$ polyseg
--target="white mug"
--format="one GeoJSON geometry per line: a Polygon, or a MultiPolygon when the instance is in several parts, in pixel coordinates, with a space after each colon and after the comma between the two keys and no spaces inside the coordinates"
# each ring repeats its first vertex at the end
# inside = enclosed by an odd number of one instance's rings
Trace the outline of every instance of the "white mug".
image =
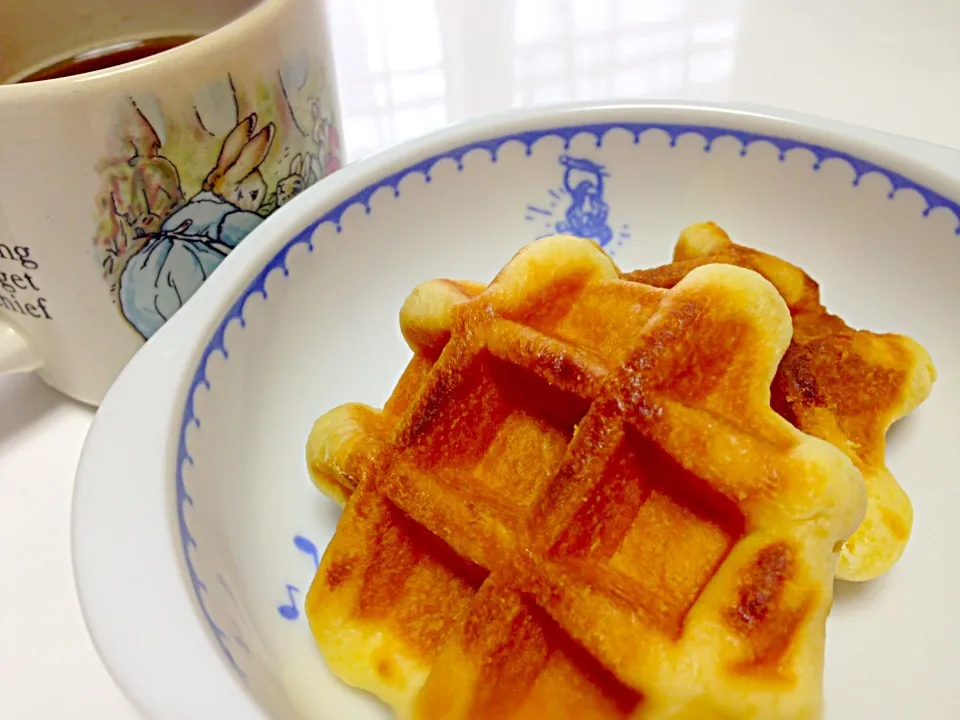
{"type": "Polygon", "coordinates": [[[0,11],[0,245],[0,373],[36,369],[47,383],[77,400],[97,405],[131,356],[192,294],[233,248],[274,209],[341,165],[340,126],[333,63],[322,0],[166,0],[156,3],[121,0],[49,0],[43,3],[10,3],[0,11]],[[173,49],[81,74],[62,76],[166,47],[173,49]]]}

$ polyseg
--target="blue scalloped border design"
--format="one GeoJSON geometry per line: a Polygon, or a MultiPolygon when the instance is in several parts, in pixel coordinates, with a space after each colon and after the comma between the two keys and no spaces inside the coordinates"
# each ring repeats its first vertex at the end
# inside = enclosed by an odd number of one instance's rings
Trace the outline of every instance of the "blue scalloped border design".
{"type": "Polygon", "coordinates": [[[741,144],[740,156],[746,156],[749,146],[758,143],[768,143],[779,151],[779,161],[785,161],[788,152],[805,149],[813,156],[812,171],[818,171],[827,160],[841,160],[854,170],[853,186],[858,186],[866,175],[877,174],[887,179],[891,186],[887,197],[892,200],[900,190],[913,190],[927,203],[921,214],[926,217],[940,207],[952,212],[957,223],[954,233],[960,236],[960,204],[900,174],[842,151],[788,138],[703,125],[642,123],[583,124],[510,134],[471,143],[428,157],[378,181],[340,203],[288,241],[251,281],[223,318],[202,353],[187,393],[179,435],[176,475],[176,495],[178,522],[183,559],[202,614],[227,660],[241,678],[246,680],[246,676],[227,644],[227,635],[215,622],[206,606],[206,585],[197,573],[189,549],[200,550],[187,524],[184,508],[194,502],[184,486],[183,467],[194,463],[187,447],[187,430],[192,425],[199,428],[201,423],[194,406],[195,392],[200,387],[212,389],[205,372],[210,357],[219,351],[226,361],[230,357],[224,341],[225,331],[232,321],[238,321],[242,329],[246,324],[243,315],[244,303],[257,293],[267,300],[266,279],[277,269],[287,277],[286,256],[295,245],[304,244],[313,252],[312,234],[323,224],[332,223],[339,234],[342,230],[341,221],[345,211],[359,204],[370,215],[372,195],[385,188],[391,189],[395,197],[400,197],[400,182],[409,175],[422,174],[427,183],[431,182],[431,172],[436,163],[453,159],[459,171],[463,169],[463,159],[473,151],[487,152],[494,164],[502,147],[511,143],[521,144],[529,157],[536,143],[543,138],[558,137],[564,141],[564,149],[569,150],[572,139],[582,134],[593,135],[597,148],[602,147],[605,136],[613,130],[625,130],[633,134],[634,144],[639,144],[644,133],[655,131],[665,132],[674,148],[680,138],[690,134],[704,139],[703,152],[710,152],[717,139],[732,138],[741,144]]]}

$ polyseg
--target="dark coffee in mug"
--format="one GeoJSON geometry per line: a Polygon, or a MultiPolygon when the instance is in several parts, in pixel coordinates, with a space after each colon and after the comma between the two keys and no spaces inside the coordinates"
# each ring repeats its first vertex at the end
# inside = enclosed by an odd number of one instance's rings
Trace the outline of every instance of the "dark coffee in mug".
{"type": "Polygon", "coordinates": [[[200,37],[199,35],[176,35],[172,36],[132,40],[114,43],[90,50],[83,51],[72,56],[59,60],[32,72],[18,80],[19,84],[76,75],[101,70],[139,60],[176,47],[200,37]]]}

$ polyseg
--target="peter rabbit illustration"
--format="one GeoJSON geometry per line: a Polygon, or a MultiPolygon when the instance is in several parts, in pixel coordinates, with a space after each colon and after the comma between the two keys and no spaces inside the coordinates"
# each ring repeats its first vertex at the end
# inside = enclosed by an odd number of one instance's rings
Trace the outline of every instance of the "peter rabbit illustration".
{"type": "Polygon", "coordinates": [[[282,206],[288,202],[301,192],[309,183],[304,166],[304,155],[298,153],[291,161],[288,175],[278,181],[277,188],[277,205],[282,206]]]}
{"type": "Polygon", "coordinates": [[[132,326],[147,339],[187,301],[233,248],[264,219],[256,212],[266,197],[266,183],[259,169],[272,145],[275,129],[272,122],[255,133],[258,117],[252,113],[240,122],[224,139],[216,164],[206,178],[199,193],[165,219],[158,233],[129,261],[121,274],[119,292],[121,310],[132,326]]]}
{"type": "Polygon", "coordinates": [[[103,269],[105,277],[113,280],[125,259],[143,247],[149,237],[160,230],[163,220],[184,203],[178,172],[174,164],[160,153],[160,140],[153,128],[137,107],[131,103],[130,111],[123,123],[123,143],[100,169],[106,181],[98,199],[98,224],[97,241],[104,249],[103,269]]]}
{"type": "Polygon", "coordinates": [[[604,198],[605,180],[609,175],[605,167],[585,158],[579,158],[563,155],[558,159],[565,168],[563,185],[571,200],[570,205],[565,214],[565,220],[557,223],[556,230],[560,233],[568,233],[595,240],[602,246],[608,245],[614,234],[608,223],[609,207],[604,198]]]}

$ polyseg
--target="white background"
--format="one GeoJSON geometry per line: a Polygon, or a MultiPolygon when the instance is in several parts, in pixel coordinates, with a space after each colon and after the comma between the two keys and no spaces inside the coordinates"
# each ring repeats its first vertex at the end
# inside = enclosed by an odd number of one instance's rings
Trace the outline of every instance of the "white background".
{"type": "MultiPolygon", "coordinates": [[[[960,23],[960,4],[947,0],[908,3],[893,0],[551,0],[329,0],[348,154],[352,160],[457,120],[509,107],[572,100],[649,97],[732,101],[776,106],[900,135],[896,137],[860,130],[860,135],[914,155],[959,177],[960,149],[960,47],[955,36],[960,23]]],[[[0,716],[7,718],[95,717],[109,720],[137,717],[102,667],[83,626],[74,590],[69,550],[69,520],[73,475],[93,411],[59,397],[31,375],[0,377],[0,688],[0,716]]]]}

